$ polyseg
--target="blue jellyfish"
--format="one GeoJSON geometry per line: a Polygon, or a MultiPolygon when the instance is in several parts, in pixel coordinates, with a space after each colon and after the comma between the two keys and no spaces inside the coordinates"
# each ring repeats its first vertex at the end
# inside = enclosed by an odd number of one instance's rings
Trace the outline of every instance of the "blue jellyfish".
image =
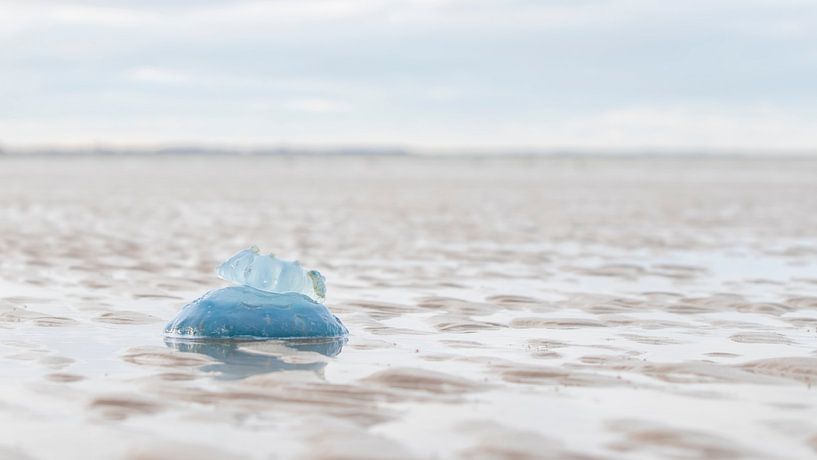
{"type": "Polygon", "coordinates": [[[305,271],[299,263],[280,260],[271,255],[260,255],[258,249],[254,247],[239,252],[218,267],[217,272],[221,278],[234,282],[238,285],[210,291],[182,308],[175,318],[166,325],[164,333],[166,337],[178,339],[227,339],[250,340],[277,339],[333,338],[345,337],[349,332],[338,318],[331,313],[321,302],[325,295],[324,277],[316,271],[305,271]]]}

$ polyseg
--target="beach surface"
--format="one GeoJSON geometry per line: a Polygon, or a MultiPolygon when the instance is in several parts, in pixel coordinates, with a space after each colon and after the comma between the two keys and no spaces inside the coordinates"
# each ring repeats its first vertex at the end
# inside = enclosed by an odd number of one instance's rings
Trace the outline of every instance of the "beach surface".
{"type": "Polygon", "coordinates": [[[439,157],[121,156],[30,157],[0,156],[0,459],[321,458],[492,458],[645,459],[813,458],[817,453],[817,214],[817,160],[725,157],[439,157]],[[290,345],[275,342],[184,344],[163,341],[162,327],[186,303],[226,283],[215,277],[214,266],[238,250],[253,245],[321,271],[327,278],[327,305],[350,330],[349,342],[290,345]]]}

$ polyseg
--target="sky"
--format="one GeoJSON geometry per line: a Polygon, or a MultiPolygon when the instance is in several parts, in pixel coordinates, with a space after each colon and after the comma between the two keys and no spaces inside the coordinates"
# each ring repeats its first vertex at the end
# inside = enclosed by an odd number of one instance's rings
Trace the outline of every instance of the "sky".
{"type": "Polygon", "coordinates": [[[370,0],[220,1],[216,0],[0,1],[0,146],[170,145],[175,144],[265,146],[383,146],[438,150],[612,150],[652,149],[696,151],[723,150],[817,151],[817,2],[810,0],[370,0]]]}

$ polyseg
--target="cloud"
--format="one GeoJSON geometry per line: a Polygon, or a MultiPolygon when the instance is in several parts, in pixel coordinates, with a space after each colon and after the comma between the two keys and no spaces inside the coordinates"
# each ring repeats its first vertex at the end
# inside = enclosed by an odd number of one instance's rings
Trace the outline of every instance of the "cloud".
{"type": "Polygon", "coordinates": [[[661,106],[632,106],[618,107],[570,117],[551,117],[543,120],[538,125],[527,123],[499,125],[506,130],[506,137],[519,139],[521,144],[536,145],[547,144],[556,147],[601,150],[609,149],[616,150],[686,150],[691,151],[722,150],[782,150],[797,150],[817,152],[813,133],[817,131],[817,113],[813,110],[787,111],[769,107],[746,105],[732,106],[710,105],[665,105],[661,106]]]}
{"type": "Polygon", "coordinates": [[[48,18],[55,23],[76,24],[80,25],[110,27],[133,26],[142,26],[149,23],[155,23],[162,19],[160,15],[154,12],[129,8],[123,8],[74,4],[58,4],[49,10],[48,18]]]}
{"type": "Polygon", "coordinates": [[[186,73],[155,67],[140,67],[131,69],[125,72],[126,78],[139,82],[145,82],[150,83],[175,85],[187,83],[193,81],[193,77],[186,73]]]}
{"type": "Polygon", "coordinates": [[[313,113],[337,113],[350,111],[348,105],[335,100],[320,98],[311,98],[307,99],[296,99],[288,101],[284,104],[284,107],[290,110],[313,113]]]}

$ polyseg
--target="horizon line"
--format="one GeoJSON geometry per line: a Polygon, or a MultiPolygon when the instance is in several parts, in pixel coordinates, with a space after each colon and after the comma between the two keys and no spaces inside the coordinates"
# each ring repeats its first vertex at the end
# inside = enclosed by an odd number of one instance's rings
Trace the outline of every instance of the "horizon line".
{"type": "Polygon", "coordinates": [[[62,156],[167,155],[273,156],[301,155],[374,156],[751,156],[800,157],[817,156],[817,148],[797,148],[693,147],[649,146],[615,147],[533,147],[495,147],[464,146],[454,147],[429,147],[390,145],[337,144],[319,145],[281,143],[232,145],[224,143],[169,142],[167,143],[137,144],[93,143],[81,144],[4,145],[0,142],[0,155],[17,156],[62,156]]]}

